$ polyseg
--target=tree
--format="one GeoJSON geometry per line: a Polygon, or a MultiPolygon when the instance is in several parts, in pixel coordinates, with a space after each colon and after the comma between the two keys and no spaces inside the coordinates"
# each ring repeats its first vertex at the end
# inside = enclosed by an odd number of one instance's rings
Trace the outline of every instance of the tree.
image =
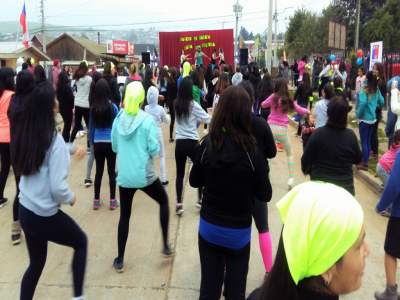
{"type": "Polygon", "coordinates": [[[398,37],[398,31],[397,26],[400,22],[400,8],[398,0],[388,0],[386,4],[381,9],[377,10],[373,16],[373,19],[366,23],[363,32],[363,38],[365,43],[368,44],[375,41],[383,41],[383,44],[386,49],[396,49],[396,50],[400,48],[400,41],[398,37]]]}
{"type": "Polygon", "coordinates": [[[296,10],[294,14],[290,19],[289,23],[287,27],[285,38],[285,43],[289,44],[289,45],[293,43],[294,42],[299,31],[299,29],[302,23],[306,18],[307,14],[305,10],[302,8],[303,9],[296,10]]]}
{"type": "Polygon", "coordinates": [[[246,27],[241,26],[240,32],[239,33],[239,37],[242,36],[243,38],[243,40],[249,40],[249,32],[244,28],[246,27]]]}
{"type": "Polygon", "coordinates": [[[82,32],[80,36],[80,37],[85,39],[89,39],[89,37],[85,34],[87,33],[82,32]]]}
{"type": "Polygon", "coordinates": [[[253,40],[254,39],[254,35],[252,31],[251,31],[248,37],[249,40],[253,40]]]}

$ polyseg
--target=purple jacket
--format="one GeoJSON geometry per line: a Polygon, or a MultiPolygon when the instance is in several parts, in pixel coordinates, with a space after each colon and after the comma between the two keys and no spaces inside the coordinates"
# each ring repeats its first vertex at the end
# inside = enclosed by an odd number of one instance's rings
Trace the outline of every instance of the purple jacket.
{"type": "Polygon", "coordinates": [[[61,71],[60,70],[57,66],[53,66],[52,68],[53,74],[53,87],[56,92],[57,89],[57,85],[58,77],[61,71]]]}

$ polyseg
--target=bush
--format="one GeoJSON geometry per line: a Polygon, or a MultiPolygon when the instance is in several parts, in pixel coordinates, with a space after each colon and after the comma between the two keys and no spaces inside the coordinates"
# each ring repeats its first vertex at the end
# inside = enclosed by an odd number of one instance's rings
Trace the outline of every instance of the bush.
{"type": "MultiPolygon", "coordinates": [[[[359,66],[357,64],[357,58],[358,60],[357,53],[355,52],[350,52],[349,54],[349,58],[351,62],[352,69],[351,70],[350,77],[351,89],[354,90],[355,88],[356,83],[356,79],[358,76],[358,70],[359,66]]],[[[365,61],[363,58],[363,62],[362,66],[366,67],[365,66],[365,61]]]]}

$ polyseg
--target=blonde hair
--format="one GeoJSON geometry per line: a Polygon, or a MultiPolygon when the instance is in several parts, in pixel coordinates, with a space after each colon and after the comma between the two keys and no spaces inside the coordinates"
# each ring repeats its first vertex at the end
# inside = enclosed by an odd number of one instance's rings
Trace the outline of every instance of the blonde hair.
{"type": "Polygon", "coordinates": [[[191,69],[192,71],[196,70],[196,65],[191,65],[191,69]]]}
{"type": "Polygon", "coordinates": [[[133,64],[132,63],[129,70],[129,74],[131,75],[135,75],[136,71],[136,66],[133,64]]]}
{"type": "Polygon", "coordinates": [[[351,64],[351,60],[348,58],[346,58],[345,61],[345,63],[351,64]]]}

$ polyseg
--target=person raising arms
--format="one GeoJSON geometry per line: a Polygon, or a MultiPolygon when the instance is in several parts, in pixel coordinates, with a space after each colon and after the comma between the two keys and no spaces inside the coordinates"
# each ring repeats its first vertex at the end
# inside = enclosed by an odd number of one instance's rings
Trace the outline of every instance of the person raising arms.
{"type": "Polygon", "coordinates": [[[184,55],[184,50],[181,51],[180,60],[180,67],[183,68],[184,63],[187,61],[191,60],[191,58],[189,58],[190,54],[186,55],[184,55]]]}
{"type": "Polygon", "coordinates": [[[203,56],[207,58],[208,59],[210,59],[210,57],[209,57],[201,51],[201,47],[199,46],[197,46],[197,50],[195,54],[196,63],[196,67],[197,66],[203,67],[203,56]]]}

